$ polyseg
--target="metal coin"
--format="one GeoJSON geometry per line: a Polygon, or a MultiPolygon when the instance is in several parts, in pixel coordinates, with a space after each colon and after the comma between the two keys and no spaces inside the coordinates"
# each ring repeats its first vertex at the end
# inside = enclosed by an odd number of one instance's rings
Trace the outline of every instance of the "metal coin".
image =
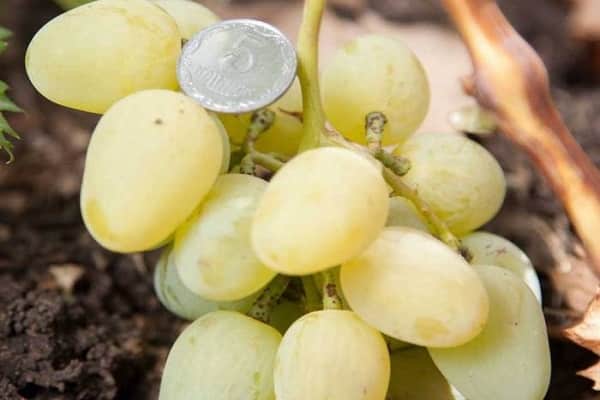
{"type": "Polygon", "coordinates": [[[225,21],[211,26],[199,32],[188,41],[183,48],[177,67],[178,81],[183,92],[194,99],[207,109],[224,113],[242,113],[256,110],[271,104],[284,94],[294,81],[296,74],[297,62],[295,49],[291,43],[279,30],[268,24],[255,20],[241,19],[225,21]]]}

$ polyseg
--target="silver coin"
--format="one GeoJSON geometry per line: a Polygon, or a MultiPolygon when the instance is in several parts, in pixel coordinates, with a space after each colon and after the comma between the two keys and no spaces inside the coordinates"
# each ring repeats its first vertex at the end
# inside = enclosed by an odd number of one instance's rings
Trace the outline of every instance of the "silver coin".
{"type": "Polygon", "coordinates": [[[177,75],[181,89],[207,109],[224,113],[242,113],[256,110],[271,104],[284,94],[294,81],[296,74],[297,62],[295,49],[291,43],[279,30],[268,24],[256,20],[241,19],[225,21],[211,26],[199,32],[188,41],[183,48],[177,67],[177,75]]]}

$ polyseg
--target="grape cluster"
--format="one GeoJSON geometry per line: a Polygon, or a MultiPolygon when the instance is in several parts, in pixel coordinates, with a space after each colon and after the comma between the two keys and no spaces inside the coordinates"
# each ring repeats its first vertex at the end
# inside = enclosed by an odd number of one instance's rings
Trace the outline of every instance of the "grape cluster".
{"type": "Polygon", "coordinates": [[[539,281],[527,256],[507,239],[477,230],[497,213],[505,194],[505,176],[495,159],[483,147],[459,133],[414,133],[426,115],[429,103],[429,84],[420,62],[405,45],[393,38],[371,35],[358,38],[341,48],[322,72],[322,110],[330,123],[319,147],[297,151],[309,128],[303,122],[303,95],[299,81],[268,110],[242,115],[212,114],[178,91],[175,68],[183,40],[219,19],[199,4],[186,0],[99,0],[74,9],[50,21],[34,37],[26,54],[26,70],[34,86],[50,100],[76,109],[103,114],[92,135],[87,154],[81,192],[81,213],[91,235],[106,248],[123,254],[164,247],[154,275],[156,293],[163,305],[179,317],[193,321],[176,340],[166,362],[160,392],[160,400],[416,400],[468,399],[473,400],[542,400],[549,382],[550,360],[539,281]]]}

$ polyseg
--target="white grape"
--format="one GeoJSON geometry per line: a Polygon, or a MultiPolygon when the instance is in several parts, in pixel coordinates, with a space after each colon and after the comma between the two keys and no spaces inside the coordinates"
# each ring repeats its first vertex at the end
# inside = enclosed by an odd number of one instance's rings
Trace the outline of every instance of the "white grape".
{"type": "Polygon", "coordinates": [[[230,400],[235,399],[274,400],[273,379],[273,372],[276,353],[282,337],[274,328],[238,313],[227,311],[217,311],[203,316],[187,327],[179,337],[171,349],[163,373],[160,389],[159,400],[230,400]]]}
{"type": "Polygon", "coordinates": [[[390,363],[387,347],[381,335],[365,323],[351,311],[325,310],[310,313],[296,321],[286,332],[277,353],[274,376],[275,391],[277,400],[384,400],[389,381],[390,363]]]}
{"type": "Polygon", "coordinates": [[[390,206],[386,226],[400,226],[411,227],[426,232],[430,231],[429,230],[423,218],[418,212],[414,205],[408,200],[402,197],[390,197],[390,206]]]}
{"type": "Polygon", "coordinates": [[[266,267],[255,255],[251,245],[250,234],[252,220],[257,206],[267,186],[267,182],[253,176],[238,174],[226,174],[219,177],[211,190],[194,214],[176,232],[174,244],[174,257],[181,280],[191,291],[209,300],[226,301],[241,299],[254,293],[266,285],[277,273],[266,267]]]}
{"type": "Polygon", "coordinates": [[[493,266],[474,266],[485,284],[490,300],[490,310],[489,319],[482,333],[471,341],[459,347],[443,349],[430,348],[429,351],[436,365],[448,380],[453,385],[469,400],[543,400],[548,388],[550,377],[550,354],[544,317],[538,301],[526,284],[513,273],[502,268],[493,266]]]}
{"type": "Polygon", "coordinates": [[[220,21],[219,17],[203,5],[191,0],[153,0],[151,1],[166,11],[175,21],[183,39],[189,40],[195,34],[201,30],[220,21]]]}
{"type": "Polygon", "coordinates": [[[281,273],[292,275],[310,274],[339,264],[359,254],[375,239],[385,224],[389,204],[387,187],[379,171],[365,158],[349,150],[330,147],[324,147],[304,152],[290,161],[275,174],[260,202],[254,218],[252,230],[252,243],[257,256],[270,268],[281,273]]]}
{"type": "Polygon", "coordinates": [[[394,227],[385,229],[374,243],[361,255],[341,265],[341,283],[346,299],[353,310],[368,323],[387,335],[406,342],[424,346],[452,347],[462,344],[472,339],[480,333],[487,319],[488,301],[485,290],[478,276],[462,257],[441,242],[426,233],[407,227],[394,227]]]}

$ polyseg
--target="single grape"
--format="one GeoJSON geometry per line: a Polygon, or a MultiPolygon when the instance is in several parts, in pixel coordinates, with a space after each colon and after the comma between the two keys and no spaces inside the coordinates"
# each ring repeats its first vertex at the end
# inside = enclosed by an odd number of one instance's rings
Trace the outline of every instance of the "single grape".
{"type": "Polygon", "coordinates": [[[536,272],[530,260],[524,252],[514,244],[508,240],[500,236],[490,233],[481,231],[469,234],[461,239],[463,245],[467,247],[472,256],[471,264],[478,265],[493,265],[510,270],[523,279],[532,291],[540,303],[542,294],[540,282],[536,272]]]}
{"type": "Polygon", "coordinates": [[[191,99],[179,93],[165,90],[149,90],[136,93],[117,102],[100,120],[92,136],[86,158],[81,194],[81,208],[84,221],[92,236],[106,248],[120,252],[133,252],[151,249],[168,238],[175,230],[189,216],[209,190],[216,178],[222,163],[222,143],[217,126],[207,113],[191,99]]]}
{"type": "Polygon", "coordinates": [[[174,259],[183,284],[193,292],[209,300],[222,301],[238,300],[254,293],[266,285],[277,274],[265,266],[255,255],[251,245],[250,234],[251,224],[257,205],[267,186],[267,182],[253,176],[238,174],[227,174],[220,176],[198,209],[176,232],[174,244],[174,259]]]}
{"type": "Polygon", "coordinates": [[[390,372],[390,362],[387,347],[382,337],[377,331],[366,324],[351,311],[325,310],[310,313],[296,321],[286,332],[277,353],[274,376],[275,393],[278,400],[384,400],[388,385],[390,372]]]}
{"type": "Polygon", "coordinates": [[[392,197],[390,200],[389,214],[387,219],[386,226],[398,226],[411,227],[425,232],[429,232],[427,225],[413,204],[408,200],[402,197],[392,197]]]}
{"type": "Polygon", "coordinates": [[[33,85],[43,96],[61,105],[89,112],[103,113],[115,102],[135,92],[147,89],[174,89],[178,87],[175,69],[181,46],[181,38],[174,20],[158,7],[145,0],[98,0],[71,10],[56,17],[41,28],[34,37],[28,47],[25,62],[27,73],[33,85]]]}
{"type": "Polygon", "coordinates": [[[497,212],[502,204],[506,189],[503,171],[493,156],[484,148],[475,142],[459,134],[419,133],[394,151],[394,155],[400,155],[409,159],[412,167],[402,179],[418,192],[422,199],[428,203],[436,214],[446,222],[453,233],[461,235],[478,228],[490,220],[497,212]]]}
{"type": "Polygon", "coordinates": [[[420,62],[409,48],[398,40],[375,35],[367,35],[351,41],[338,51],[322,73],[323,103],[327,117],[334,127],[345,136],[356,142],[365,143],[365,117],[369,112],[379,111],[386,115],[388,121],[382,142],[387,145],[402,143],[407,137],[415,131],[425,118],[429,105],[430,94],[428,80],[420,62]]]}
{"type": "MultiPolygon", "coordinates": [[[[256,149],[263,152],[274,152],[285,155],[292,156],[297,152],[302,135],[302,95],[299,81],[296,79],[288,91],[278,100],[267,108],[275,112],[275,119],[271,127],[263,133],[256,142],[256,149]]],[[[225,126],[230,136],[235,143],[241,143],[244,139],[250,123],[251,113],[244,114],[218,114],[221,120],[225,126]]]]}
{"type": "Polygon", "coordinates": [[[168,13],[175,21],[183,39],[188,40],[195,34],[201,30],[220,21],[220,18],[206,7],[194,1],[188,0],[150,0],[155,4],[168,13]]]}
{"type": "Polygon", "coordinates": [[[300,275],[314,273],[342,263],[363,251],[377,236],[384,225],[388,211],[388,198],[387,187],[379,171],[363,157],[349,150],[330,147],[323,147],[305,152],[294,158],[275,174],[260,202],[254,218],[252,229],[252,243],[257,256],[271,269],[288,275],[300,275]]]}
{"type": "Polygon", "coordinates": [[[227,311],[216,311],[200,318],[186,328],[176,341],[169,354],[163,373],[160,389],[159,400],[228,400],[237,399],[274,400],[273,381],[273,372],[276,353],[282,337],[274,328],[238,313],[227,311]]]}
{"type": "Polygon", "coordinates": [[[270,319],[269,324],[283,334],[287,331],[287,330],[294,322],[305,314],[304,307],[300,302],[295,302],[283,299],[273,309],[270,314],[270,319]]]}
{"type": "Polygon", "coordinates": [[[376,241],[361,255],[342,265],[340,277],[343,290],[350,307],[368,323],[387,335],[402,341],[424,346],[450,347],[465,343],[480,333],[487,319],[488,301],[485,290],[478,276],[463,258],[439,241],[426,233],[407,227],[392,227],[384,230],[376,241]]]}
{"type": "Polygon", "coordinates": [[[502,268],[493,266],[474,266],[485,284],[490,300],[490,310],[489,319],[482,333],[471,341],[459,347],[443,349],[430,348],[429,351],[436,365],[448,380],[453,385],[469,400],[542,400],[548,388],[550,376],[550,354],[544,317],[538,301],[526,284],[514,274],[502,268]]]}
{"type": "Polygon", "coordinates": [[[450,386],[444,377],[436,367],[426,349],[418,347],[412,347],[407,349],[394,352],[391,355],[391,377],[386,400],[455,400],[450,386]]]}
{"type": "Polygon", "coordinates": [[[258,293],[237,301],[231,302],[213,302],[205,299],[192,292],[182,283],[173,260],[171,248],[166,248],[163,251],[154,271],[154,285],[155,291],[161,303],[166,308],[174,314],[184,319],[190,320],[194,320],[210,312],[221,310],[230,310],[245,313],[249,311],[257,297],[258,293]]]}

